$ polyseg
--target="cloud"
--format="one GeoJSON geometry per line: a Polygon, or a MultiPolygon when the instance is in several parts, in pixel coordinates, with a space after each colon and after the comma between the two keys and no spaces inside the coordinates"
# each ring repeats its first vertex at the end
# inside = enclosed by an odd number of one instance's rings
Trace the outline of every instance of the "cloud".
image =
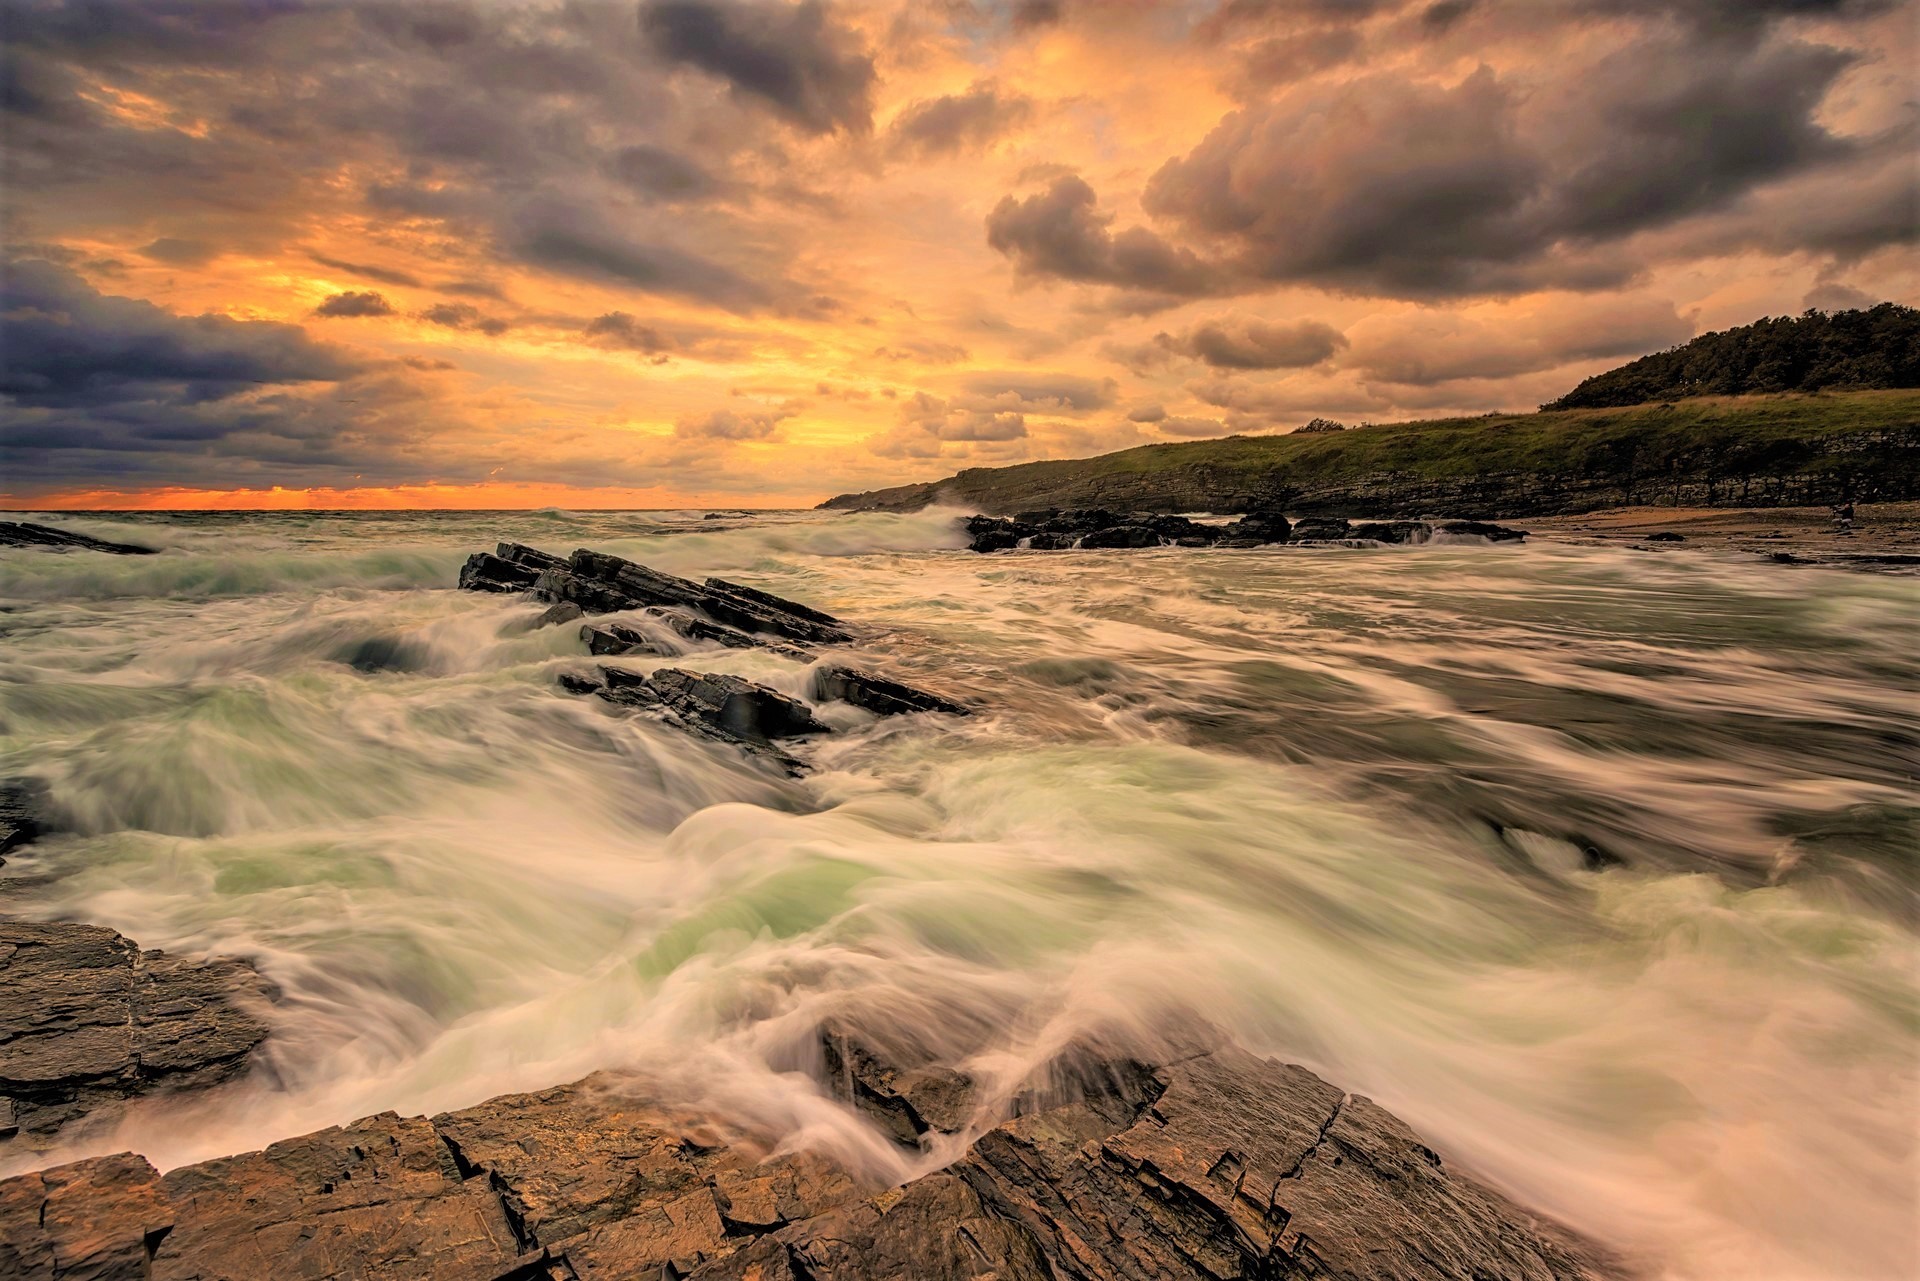
{"type": "Polygon", "coordinates": [[[349,291],[331,295],[313,309],[313,315],[321,317],[352,318],[382,316],[394,314],[395,309],[383,295],[375,291],[349,291]]]}
{"type": "Polygon", "coordinates": [[[671,244],[639,242],[603,224],[589,211],[554,204],[529,211],[510,249],[522,261],[552,271],[609,284],[629,286],[651,292],[690,298],[741,311],[764,305],[772,300],[768,288],[717,262],[671,244]]]}
{"type": "Polygon", "coordinates": [[[888,131],[889,146],[897,153],[931,156],[950,155],[985,147],[1032,118],[1032,102],[1023,95],[1003,91],[990,80],[976,82],[966,93],[912,101],[894,119],[888,131]]]}
{"type": "Polygon", "coordinates": [[[749,412],[721,409],[679,419],[675,424],[674,433],[677,438],[734,441],[764,441],[773,437],[780,423],[796,415],[797,409],[790,407],[749,412]]]}
{"type": "Polygon", "coordinates": [[[636,144],[619,149],[609,158],[608,168],[616,179],[648,200],[669,203],[695,202],[711,198],[724,190],[725,184],[695,160],[678,152],[647,144],[636,144]]]}
{"type": "Polygon", "coordinates": [[[1195,296],[1221,291],[1225,284],[1218,272],[1191,251],[1174,247],[1150,230],[1134,226],[1115,235],[1108,229],[1113,217],[1099,213],[1097,194],[1079,175],[1070,173],[1055,177],[1045,191],[1022,199],[1007,195],[993,209],[986,222],[988,246],[1012,259],[1021,276],[1113,285],[1153,293],[1195,296]]]}
{"type": "Polygon", "coordinates": [[[203,265],[220,254],[221,250],[217,246],[201,240],[166,237],[161,237],[142,247],[140,253],[154,260],[174,265],[187,266],[203,265]]]}
{"type": "Polygon", "coordinates": [[[959,401],[971,408],[1016,408],[1029,411],[1082,412],[1106,407],[1113,402],[1117,386],[1112,379],[1096,379],[1070,374],[1009,371],[983,371],[963,376],[959,384],[968,394],[959,401]]]}
{"type": "Polygon", "coordinates": [[[604,314],[588,322],[582,331],[589,340],[603,346],[648,353],[659,353],[671,350],[674,345],[671,339],[657,328],[644,324],[628,313],[616,311],[604,314]]]}
{"type": "Polygon", "coordinates": [[[1319,321],[1269,322],[1254,317],[1228,316],[1201,323],[1178,338],[1162,333],[1157,340],[1164,346],[1218,368],[1253,370],[1301,368],[1322,363],[1349,344],[1347,338],[1333,327],[1319,321]]]}
{"type": "Polygon", "coordinates": [[[1128,421],[1136,423],[1149,424],[1164,421],[1168,416],[1167,412],[1161,404],[1153,403],[1137,407],[1128,414],[1128,421]]]}
{"type": "Polygon", "coordinates": [[[144,301],[100,294],[73,271],[44,262],[22,261],[6,264],[0,347],[7,355],[0,369],[0,390],[19,406],[100,407],[137,402],[196,404],[223,399],[264,384],[334,382],[350,376],[362,366],[336,350],[311,341],[299,326],[206,315],[182,318],[144,301]]]}
{"type": "Polygon", "coordinates": [[[1342,364],[1371,380],[1408,386],[1431,386],[1464,379],[1500,379],[1557,368],[1576,361],[1636,357],[1683,342],[1693,336],[1693,326],[1676,314],[1670,303],[1650,298],[1626,296],[1607,299],[1549,298],[1521,307],[1481,313],[1428,310],[1367,318],[1349,330],[1352,346],[1342,364]]]}
{"type": "Polygon", "coordinates": [[[863,132],[870,128],[872,91],[876,77],[873,62],[854,34],[833,24],[821,0],[790,4],[780,0],[653,0],[640,9],[640,26],[655,50],[665,58],[698,68],[726,81],[737,95],[764,102],[795,126],[809,133],[824,134],[840,130],[863,132]]]}
{"type": "Polygon", "coordinates": [[[492,336],[507,332],[512,326],[509,321],[481,313],[478,308],[466,303],[440,302],[428,307],[419,313],[419,318],[428,323],[454,329],[473,330],[492,336]]]}
{"type": "Polygon", "coordinates": [[[308,256],[313,262],[333,270],[394,286],[419,288],[422,284],[419,278],[408,272],[342,260],[311,251],[308,256]]]}

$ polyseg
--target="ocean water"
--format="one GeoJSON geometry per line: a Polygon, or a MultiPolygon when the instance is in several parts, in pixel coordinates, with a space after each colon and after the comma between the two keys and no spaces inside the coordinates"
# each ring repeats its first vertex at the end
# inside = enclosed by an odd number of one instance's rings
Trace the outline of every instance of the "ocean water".
{"type": "MultiPolygon", "coordinates": [[[[433,1111],[612,1068],[642,1075],[661,1093],[896,1180],[948,1154],[908,1161],[823,1097],[803,1070],[816,1026],[836,1018],[963,1063],[989,1083],[983,1126],[1030,1067],[1081,1033],[1145,1047],[1194,1016],[1391,1107],[1457,1164],[1675,1279],[1914,1276],[1920,1071],[1914,861],[1920,818],[1920,594],[1913,579],[1754,563],[1736,556],[1546,545],[971,555],[946,514],[546,513],[272,514],[56,518],[77,529],[165,547],[156,557],[0,552],[0,774],[43,777],[70,830],[11,857],[5,911],[110,924],[149,947],[249,956],[282,992],[255,1073],[218,1094],[137,1105],[117,1128],[12,1167],[132,1146],[166,1168],[384,1110],[433,1111]],[[561,552],[592,545],[680,574],[720,573],[823,607],[862,626],[864,662],[978,705],[979,716],[875,721],[837,708],[841,733],[803,750],[817,769],[799,782],[555,687],[555,674],[586,661],[573,627],[531,629],[538,605],[451,589],[464,554],[505,537],[561,552]]],[[[806,663],[721,649],[671,661],[805,691],[806,663]]]]}

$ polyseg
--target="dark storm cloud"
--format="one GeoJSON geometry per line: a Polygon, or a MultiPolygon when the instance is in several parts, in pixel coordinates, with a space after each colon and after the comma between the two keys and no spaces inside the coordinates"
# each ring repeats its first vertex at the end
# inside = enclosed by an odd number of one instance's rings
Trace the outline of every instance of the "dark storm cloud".
{"type": "MultiPolygon", "coordinates": [[[[1735,22],[1729,5],[1687,5],[1677,22],[1646,21],[1625,41],[1584,65],[1537,83],[1484,67],[1452,84],[1392,73],[1299,84],[1231,112],[1191,151],[1167,161],[1147,181],[1140,203],[1159,226],[1116,229],[1078,176],[1057,177],[1044,194],[1004,198],[987,219],[988,244],[1011,259],[1020,273],[1178,297],[1241,293],[1282,284],[1314,285],[1354,294],[1424,299],[1517,292],[1546,287],[1593,289],[1622,284],[1647,264],[1618,246],[1636,236],[1734,216],[1746,202],[1804,175],[1834,174],[1827,205],[1848,215],[1809,218],[1796,247],[1858,254],[1900,238],[1901,184],[1878,177],[1899,167],[1889,147],[1832,132],[1820,119],[1821,104],[1860,55],[1771,32],[1770,21],[1789,16],[1864,16],[1883,10],[1879,4],[1779,0],[1735,22]],[[1874,163],[1846,167],[1871,152],[1874,163]]],[[[1557,12],[1633,16],[1653,13],[1652,6],[1593,2],[1557,12]]],[[[1242,24],[1276,13],[1277,6],[1247,3],[1223,7],[1217,19],[1242,24]]],[[[1352,39],[1344,29],[1325,28],[1290,40],[1352,39]]],[[[1458,5],[1437,16],[1459,22],[1469,11],[1458,5]]]]}
{"type": "Polygon", "coordinates": [[[1220,291],[1223,283],[1217,271],[1191,251],[1172,246],[1155,233],[1136,226],[1116,234],[1109,230],[1112,218],[1099,212],[1097,194],[1077,173],[1056,176],[1045,191],[1025,198],[1004,197],[986,219],[988,245],[1012,259],[1023,275],[1111,285],[1160,293],[1195,296],[1220,291]]]}
{"type": "Polygon", "coordinates": [[[1033,105],[1024,95],[1005,93],[988,80],[976,83],[965,93],[915,101],[901,111],[888,130],[889,141],[896,151],[927,156],[952,154],[987,145],[1029,120],[1033,105]]]}
{"type": "Polygon", "coordinates": [[[348,291],[331,295],[313,309],[313,314],[319,317],[342,318],[358,318],[391,315],[395,310],[391,303],[381,294],[376,291],[348,291]]]}
{"type": "Polygon", "coordinates": [[[873,62],[853,33],[834,24],[821,0],[789,4],[781,0],[652,0],[640,9],[640,27],[661,57],[698,68],[727,81],[736,93],[765,102],[796,127],[812,133],[828,133],[839,129],[860,132],[870,127],[872,89],[876,78],[873,62]]]}
{"type": "Polygon", "coordinates": [[[358,371],[358,364],[333,349],[311,341],[299,326],[213,316],[181,317],[143,301],[100,294],[72,271],[45,262],[23,261],[6,266],[0,327],[6,359],[0,366],[0,391],[22,406],[113,406],[132,402],[193,403],[223,399],[259,385],[339,381],[358,371]]]}
{"type": "Polygon", "coordinates": [[[619,149],[609,159],[608,168],[616,179],[648,200],[675,203],[705,200],[721,192],[725,185],[704,167],[688,156],[656,146],[640,144],[619,149]]]}

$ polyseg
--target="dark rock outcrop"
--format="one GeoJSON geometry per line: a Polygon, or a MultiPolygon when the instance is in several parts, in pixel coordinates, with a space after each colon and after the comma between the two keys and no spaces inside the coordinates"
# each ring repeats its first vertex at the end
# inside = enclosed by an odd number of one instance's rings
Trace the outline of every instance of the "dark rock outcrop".
{"type": "Polygon", "coordinates": [[[57,551],[87,550],[126,555],[155,555],[158,549],[139,545],[115,542],[31,522],[0,521],[0,547],[32,548],[57,551]]]}
{"type": "Polygon", "coordinates": [[[736,746],[794,776],[804,772],[804,764],[775,745],[774,740],[828,733],[830,728],[815,719],[806,704],[764,686],[730,674],[702,674],[669,667],[647,674],[615,666],[602,666],[595,675],[563,674],[559,684],[570,693],[595,695],[617,706],[632,709],[699,737],[736,746]]]}
{"type": "Polygon", "coordinates": [[[1291,529],[1290,541],[1296,542],[1313,541],[1336,541],[1348,537],[1349,521],[1338,517],[1306,517],[1295,523],[1291,529]]]}
{"type": "MultiPolygon", "coordinates": [[[[1591,1281],[1623,1275],[1603,1251],[1452,1170],[1395,1117],[1304,1070],[1219,1046],[1155,1066],[1124,1060],[1083,1060],[1077,1089],[1029,1093],[1017,1116],[989,1129],[954,1164],[888,1191],[862,1187],[826,1159],[803,1152],[766,1157],[749,1142],[618,1093],[605,1078],[501,1099],[428,1119],[383,1115],[158,1177],[135,1155],[105,1157],[0,1182],[0,1267],[19,1277],[149,1277],[169,1281],[485,1278],[491,1281],[605,1281],[665,1277],[728,1281],[1212,1281],[1318,1277],[1365,1281],[1591,1281]]],[[[961,1129],[972,1115],[971,1082],[958,1072],[896,1066],[853,1037],[826,1033],[828,1087],[880,1119],[902,1144],[961,1129]]]]}
{"type": "Polygon", "coordinates": [[[698,612],[717,622],[751,633],[765,633],[804,643],[839,644],[853,639],[843,627],[809,617],[791,602],[773,603],[781,599],[762,592],[750,597],[656,571],[622,558],[582,549],[572,554],[567,571],[555,570],[543,575],[536,587],[538,594],[573,600],[589,612],[613,612],[606,607],[609,600],[619,602],[614,608],[673,607],[698,612]]]}
{"type": "Polygon", "coordinates": [[[44,784],[34,778],[0,780],[0,856],[32,842],[48,830],[50,825],[48,792],[44,784]]]}
{"type": "Polygon", "coordinates": [[[1277,510],[1258,507],[1234,522],[1210,526],[1179,515],[1121,514],[1100,509],[1024,512],[1013,517],[971,516],[961,520],[971,550],[984,553],[1009,550],[1130,549],[1164,546],[1250,548],[1294,543],[1363,540],[1396,544],[1426,543],[1438,532],[1453,536],[1479,536],[1495,542],[1524,540],[1525,532],[1486,522],[1459,520],[1403,520],[1353,524],[1341,518],[1307,517],[1295,525],[1277,510]]]}
{"type": "Polygon", "coordinates": [[[968,715],[970,710],[962,705],[932,693],[855,668],[835,666],[820,669],[815,675],[814,696],[817,700],[842,700],[882,716],[920,712],[936,712],[954,715],[968,715]]]}
{"type": "Polygon", "coordinates": [[[233,959],[193,959],[144,950],[111,929],[91,925],[0,920],[0,1130],[41,1137],[90,1112],[137,1095],[211,1085],[236,1075],[268,1032],[259,1010],[270,989],[248,965],[233,959]]]}

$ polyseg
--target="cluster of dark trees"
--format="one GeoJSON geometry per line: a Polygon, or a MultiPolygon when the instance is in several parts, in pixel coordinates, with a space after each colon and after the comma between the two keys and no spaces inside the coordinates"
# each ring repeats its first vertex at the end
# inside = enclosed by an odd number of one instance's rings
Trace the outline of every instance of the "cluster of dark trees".
{"type": "Polygon", "coordinates": [[[1920,387],[1920,310],[1888,302],[1866,309],[1827,313],[1810,309],[1798,317],[1763,318],[1746,326],[1701,335],[1684,344],[1586,379],[1568,394],[1540,407],[1545,410],[1626,406],[1698,396],[1802,391],[1920,387]]]}

